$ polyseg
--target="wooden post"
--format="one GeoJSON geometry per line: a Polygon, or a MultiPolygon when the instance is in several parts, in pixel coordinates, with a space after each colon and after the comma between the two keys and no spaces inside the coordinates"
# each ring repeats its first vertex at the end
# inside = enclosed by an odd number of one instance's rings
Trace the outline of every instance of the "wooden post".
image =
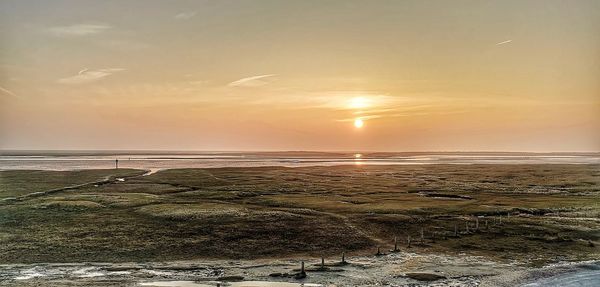
{"type": "Polygon", "coordinates": [[[476,224],[475,229],[478,230],[479,230],[479,221],[478,217],[475,217],[476,221],[476,224]]]}
{"type": "Polygon", "coordinates": [[[411,239],[409,234],[407,237],[408,248],[412,247],[411,246],[411,239]]]}
{"type": "Polygon", "coordinates": [[[321,269],[324,269],[325,268],[324,257],[322,257],[321,260],[321,269]]]}
{"type": "Polygon", "coordinates": [[[398,251],[397,238],[395,235],[394,240],[394,251],[396,252],[398,251]]]}
{"type": "Polygon", "coordinates": [[[301,261],[301,268],[300,272],[294,275],[294,278],[298,280],[306,278],[307,275],[306,274],[305,270],[304,261],[301,261]]]}
{"type": "Polygon", "coordinates": [[[380,252],[380,247],[377,247],[377,251],[376,255],[378,255],[378,256],[383,254],[380,252]]]}
{"type": "Polygon", "coordinates": [[[342,258],[341,263],[346,263],[345,256],[345,252],[342,252],[342,258]]]}
{"type": "Polygon", "coordinates": [[[118,169],[118,159],[115,159],[115,169],[118,169]]]}

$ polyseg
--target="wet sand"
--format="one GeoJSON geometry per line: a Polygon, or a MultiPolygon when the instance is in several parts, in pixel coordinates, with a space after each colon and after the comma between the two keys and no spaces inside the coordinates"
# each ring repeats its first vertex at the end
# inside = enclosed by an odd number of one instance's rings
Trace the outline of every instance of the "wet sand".
{"type": "Polygon", "coordinates": [[[541,268],[532,268],[513,262],[496,262],[475,256],[424,255],[400,252],[377,257],[373,256],[348,257],[348,264],[340,265],[334,260],[326,260],[325,269],[319,269],[319,258],[306,258],[307,277],[302,279],[274,277],[277,273],[297,272],[300,265],[300,260],[185,261],[150,263],[122,263],[118,264],[104,263],[62,264],[7,265],[0,265],[0,286],[146,286],[169,287],[213,287],[217,286],[248,287],[262,287],[279,286],[284,287],[355,286],[513,286],[534,287],[557,286],[597,286],[600,272],[600,261],[572,263],[567,262],[555,264],[541,268]],[[440,279],[428,281],[412,279],[410,274],[436,275],[440,279]]]}
{"type": "Polygon", "coordinates": [[[320,269],[320,260],[316,258],[305,258],[307,278],[301,279],[274,277],[277,273],[298,273],[301,264],[301,260],[209,261],[183,261],[177,262],[104,264],[94,263],[83,264],[9,265],[0,266],[4,286],[52,286],[65,280],[76,286],[84,286],[112,282],[117,285],[148,286],[218,286],[288,286],[356,286],[397,286],[411,284],[426,284],[423,282],[406,277],[408,273],[436,274],[443,278],[435,281],[436,286],[476,286],[481,283],[483,278],[496,275],[503,271],[516,269],[512,264],[489,261],[482,257],[466,256],[422,255],[402,252],[389,254],[382,256],[370,256],[348,257],[346,265],[339,265],[339,260],[329,259],[325,261],[326,269],[320,269]],[[232,282],[219,279],[228,277],[237,279],[232,282]]]}
{"type": "Polygon", "coordinates": [[[600,153],[498,153],[487,152],[471,153],[464,152],[396,153],[328,153],[294,152],[251,153],[233,152],[192,153],[174,152],[151,153],[113,152],[45,152],[29,153],[0,151],[0,170],[70,170],[93,169],[109,169],[115,167],[115,159],[119,159],[119,167],[126,168],[148,170],[154,172],[167,169],[184,168],[262,167],[267,166],[298,167],[321,166],[333,166],[353,164],[360,165],[411,165],[434,164],[600,164],[600,153]]]}

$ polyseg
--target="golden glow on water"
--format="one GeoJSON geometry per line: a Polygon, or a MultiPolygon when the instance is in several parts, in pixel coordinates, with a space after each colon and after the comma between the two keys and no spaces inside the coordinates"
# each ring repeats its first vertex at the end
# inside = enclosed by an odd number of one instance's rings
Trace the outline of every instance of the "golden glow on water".
{"type": "Polygon", "coordinates": [[[358,153],[357,153],[355,154],[354,155],[354,164],[357,165],[361,165],[363,164],[362,159],[362,154],[358,153]]]}

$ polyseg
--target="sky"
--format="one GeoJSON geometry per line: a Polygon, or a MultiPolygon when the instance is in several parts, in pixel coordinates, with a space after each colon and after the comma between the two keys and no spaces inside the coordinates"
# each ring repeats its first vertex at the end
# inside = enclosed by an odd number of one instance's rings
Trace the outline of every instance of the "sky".
{"type": "Polygon", "coordinates": [[[0,149],[21,149],[273,151],[280,150],[367,151],[600,151],[600,1],[320,1],[312,0],[126,1],[60,1],[0,0],[0,149]]]}

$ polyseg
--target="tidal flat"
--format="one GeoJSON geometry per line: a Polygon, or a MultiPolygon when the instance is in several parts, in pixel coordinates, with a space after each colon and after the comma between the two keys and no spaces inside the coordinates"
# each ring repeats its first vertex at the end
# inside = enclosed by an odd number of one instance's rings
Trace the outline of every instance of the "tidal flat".
{"type": "Polygon", "coordinates": [[[334,286],[426,284],[452,284],[452,279],[465,286],[500,286],[517,278],[529,278],[522,272],[557,264],[600,260],[600,165],[590,164],[567,165],[559,164],[481,164],[455,165],[438,164],[434,165],[356,165],[288,168],[280,167],[173,169],[159,171],[148,175],[145,170],[113,169],[70,171],[0,171],[0,277],[5,285],[95,285],[102,286],[149,283],[170,279],[214,286],[221,276],[246,280],[325,284],[334,286]],[[93,276],[50,276],[53,266],[89,267],[93,276]],[[301,261],[306,261],[306,278],[294,278],[301,261]],[[208,268],[201,272],[189,271],[199,264],[208,268]],[[180,276],[160,275],[165,272],[185,272],[180,276]],[[140,272],[143,268],[154,271],[159,264],[162,272],[140,272]],[[522,274],[510,279],[497,279],[508,274],[522,274]],[[347,257],[350,264],[340,264],[342,254],[347,257]]]}

